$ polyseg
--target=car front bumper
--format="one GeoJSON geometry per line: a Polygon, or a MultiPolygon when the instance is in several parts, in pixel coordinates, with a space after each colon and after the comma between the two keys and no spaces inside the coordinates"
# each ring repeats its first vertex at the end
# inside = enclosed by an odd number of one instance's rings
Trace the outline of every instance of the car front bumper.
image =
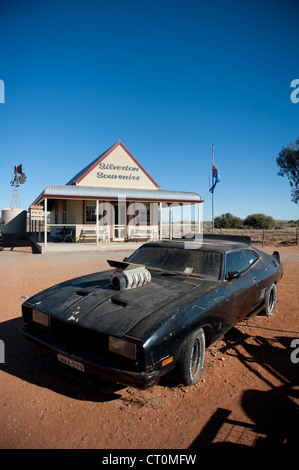
{"type": "Polygon", "coordinates": [[[56,356],[58,360],[75,368],[84,372],[99,375],[101,378],[128,386],[132,386],[141,389],[146,389],[158,384],[160,377],[160,371],[158,370],[147,372],[137,372],[120,369],[112,366],[109,362],[104,360],[98,361],[83,353],[75,351],[71,348],[68,347],[48,338],[46,340],[40,337],[29,329],[27,325],[23,324],[19,329],[26,339],[44,348],[56,356]]]}

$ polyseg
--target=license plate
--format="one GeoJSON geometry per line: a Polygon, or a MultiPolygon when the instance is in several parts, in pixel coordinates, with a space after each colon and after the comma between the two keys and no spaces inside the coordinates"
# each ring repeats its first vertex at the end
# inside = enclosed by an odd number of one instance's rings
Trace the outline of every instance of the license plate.
{"type": "Polygon", "coordinates": [[[82,363],[75,361],[72,360],[60,354],[58,354],[57,357],[59,361],[71,367],[80,371],[84,372],[84,366],[82,363]]]}

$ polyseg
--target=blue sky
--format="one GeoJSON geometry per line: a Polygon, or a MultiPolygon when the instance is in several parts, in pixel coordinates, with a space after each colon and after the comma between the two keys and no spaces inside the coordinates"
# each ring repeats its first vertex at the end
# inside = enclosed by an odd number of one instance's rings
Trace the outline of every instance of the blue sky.
{"type": "Polygon", "coordinates": [[[198,192],[205,201],[203,212],[204,220],[211,219],[211,196],[209,192],[211,181],[212,144],[221,181],[215,189],[215,216],[228,212],[242,218],[259,211],[278,219],[299,219],[299,206],[292,202],[288,180],[277,175],[276,157],[282,148],[299,137],[299,104],[291,101],[291,81],[299,78],[298,56],[299,46],[298,26],[299,4],[296,0],[222,1],[205,2],[185,0],[119,1],[42,1],[0,0],[0,77],[5,85],[5,103],[0,103],[0,208],[9,207],[12,193],[10,183],[14,166],[22,163],[28,180],[19,190],[22,209],[26,209],[47,184],[64,184],[76,173],[120,139],[163,189],[198,192]]]}

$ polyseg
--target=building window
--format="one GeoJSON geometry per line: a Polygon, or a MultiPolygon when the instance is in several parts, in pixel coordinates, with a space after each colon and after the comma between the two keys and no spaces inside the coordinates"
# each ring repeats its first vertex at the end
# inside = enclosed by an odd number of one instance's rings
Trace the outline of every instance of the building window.
{"type": "Polygon", "coordinates": [[[136,205],[139,208],[135,210],[135,220],[136,224],[141,225],[145,225],[149,226],[151,225],[150,214],[150,204],[148,203],[140,203],[136,205]]]}
{"type": "Polygon", "coordinates": [[[96,223],[96,206],[94,205],[86,205],[85,217],[86,223],[96,223]]]}

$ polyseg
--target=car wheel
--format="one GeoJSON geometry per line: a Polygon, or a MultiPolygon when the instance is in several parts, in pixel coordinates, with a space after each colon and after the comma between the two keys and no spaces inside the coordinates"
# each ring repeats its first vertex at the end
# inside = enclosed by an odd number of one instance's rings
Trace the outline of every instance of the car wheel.
{"type": "Polygon", "coordinates": [[[177,370],[182,381],[184,385],[193,385],[197,383],[200,379],[203,373],[204,368],[205,346],[205,336],[202,328],[189,337],[184,344],[181,351],[180,358],[178,364],[177,370]]]}
{"type": "Polygon", "coordinates": [[[274,284],[272,284],[266,296],[266,301],[265,312],[267,316],[270,316],[274,314],[275,313],[276,297],[276,285],[274,284]]]}

